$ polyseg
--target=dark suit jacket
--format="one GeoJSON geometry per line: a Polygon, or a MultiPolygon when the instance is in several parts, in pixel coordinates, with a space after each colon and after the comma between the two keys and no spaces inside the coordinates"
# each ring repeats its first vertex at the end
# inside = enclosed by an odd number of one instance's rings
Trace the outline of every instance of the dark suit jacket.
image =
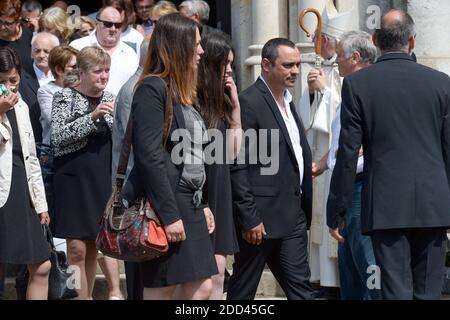
{"type": "Polygon", "coordinates": [[[327,207],[327,225],[335,229],[346,208],[351,206],[353,185],[359,150],[362,142],[364,152],[364,172],[362,196],[362,232],[367,233],[376,230],[404,228],[437,227],[450,227],[450,189],[449,185],[450,169],[450,78],[445,74],[416,63],[409,55],[401,53],[385,54],[372,66],[359,71],[345,78],[342,89],[341,130],[336,165],[332,175],[331,186],[327,207]]]}
{"type": "Polygon", "coordinates": [[[36,143],[42,142],[42,127],[40,121],[41,112],[39,104],[37,98],[37,92],[39,88],[39,83],[33,69],[29,70],[25,69],[22,69],[21,74],[21,78],[19,87],[19,91],[23,99],[27,104],[29,108],[30,118],[36,143]]]}
{"type": "MultiPolygon", "coordinates": [[[[166,101],[166,86],[163,80],[157,77],[149,77],[142,81],[136,90],[132,100],[131,115],[133,123],[133,143],[134,165],[124,188],[123,197],[132,203],[139,197],[145,197],[150,200],[161,221],[165,225],[173,223],[181,218],[174,194],[179,182],[183,169],[183,164],[177,165],[171,161],[170,153],[178,141],[167,140],[166,150],[162,148],[163,135],[164,113],[166,101]]],[[[169,138],[174,130],[185,127],[184,117],[179,103],[173,100],[173,120],[169,138]]]]}
{"type": "MultiPolygon", "coordinates": [[[[297,115],[293,103],[290,107],[298,126],[303,151],[304,169],[304,175],[300,194],[300,180],[298,166],[289,135],[282,116],[276,103],[267,87],[262,80],[258,79],[255,83],[239,95],[243,129],[272,129],[279,130],[279,140],[277,144],[279,151],[279,171],[274,175],[261,175],[261,168],[266,167],[258,154],[257,164],[249,164],[248,160],[249,146],[246,146],[246,165],[234,164],[231,169],[234,211],[241,230],[248,230],[263,222],[267,233],[267,238],[280,238],[288,234],[295,227],[302,210],[306,213],[308,229],[311,221],[312,194],[311,154],[302,123],[297,115]]],[[[270,137],[266,140],[270,143],[267,150],[271,150],[270,137]]]]}

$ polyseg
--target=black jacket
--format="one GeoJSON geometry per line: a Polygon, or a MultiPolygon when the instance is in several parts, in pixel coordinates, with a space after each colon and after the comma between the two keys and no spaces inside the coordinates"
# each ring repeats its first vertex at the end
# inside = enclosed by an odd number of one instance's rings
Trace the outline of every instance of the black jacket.
{"type": "Polygon", "coordinates": [[[353,185],[359,150],[362,143],[364,153],[364,171],[362,197],[362,233],[368,233],[374,230],[428,227],[450,227],[450,189],[449,185],[450,169],[450,78],[445,74],[416,63],[409,55],[401,53],[392,53],[381,56],[374,65],[359,71],[345,78],[342,90],[341,129],[336,165],[332,177],[327,207],[327,226],[334,228],[338,225],[340,218],[351,205],[353,185]]]}
{"type": "Polygon", "coordinates": [[[40,118],[41,114],[40,106],[37,99],[37,92],[39,88],[39,83],[34,71],[31,67],[31,70],[22,69],[21,74],[21,78],[19,87],[19,91],[23,100],[26,102],[29,108],[30,118],[36,143],[42,142],[42,126],[40,122],[40,118]]]}
{"type": "MultiPolygon", "coordinates": [[[[243,92],[239,98],[241,107],[242,125],[244,130],[253,129],[259,130],[264,129],[269,129],[268,146],[268,150],[279,148],[279,168],[275,175],[261,175],[261,169],[268,166],[256,150],[248,150],[252,147],[246,144],[246,164],[234,164],[231,169],[234,212],[241,230],[248,230],[263,222],[267,233],[267,238],[280,238],[288,234],[295,227],[302,209],[306,213],[308,229],[311,222],[312,194],[311,153],[302,123],[299,118],[292,103],[290,107],[298,126],[303,151],[304,171],[302,186],[300,191],[300,180],[298,166],[289,135],[282,116],[276,103],[267,87],[262,80],[258,79],[255,83],[243,92]],[[279,136],[276,146],[271,146],[271,129],[279,130],[279,136]],[[249,153],[254,156],[258,154],[256,164],[249,164],[249,153]]],[[[258,137],[258,146],[261,142],[260,137],[258,137]]]]}
{"type": "MultiPolygon", "coordinates": [[[[183,165],[174,164],[171,159],[170,153],[178,141],[172,141],[168,139],[165,150],[162,145],[163,137],[164,113],[166,101],[166,86],[163,80],[157,77],[148,77],[137,88],[133,97],[131,116],[133,123],[133,140],[134,164],[128,180],[124,187],[124,198],[132,203],[139,197],[145,197],[150,200],[163,225],[170,224],[182,218],[174,195],[183,171],[183,165]]],[[[185,128],[185,124],[181,105],[173,101],[173,119],[169,137],[173,131],[179,128],[185,128]]]]}

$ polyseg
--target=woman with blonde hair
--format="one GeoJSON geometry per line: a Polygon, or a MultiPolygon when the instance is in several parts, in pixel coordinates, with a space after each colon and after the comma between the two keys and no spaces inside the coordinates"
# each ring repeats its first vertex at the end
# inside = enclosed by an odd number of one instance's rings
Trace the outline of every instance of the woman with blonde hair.
{"type": "Polygon", "coordinates": [[[168,1],[163,0],[159,1],[151,8],[150,13],[150,20],[152,24],[152,29],[145,35],[146,39],[150,39],[152,33],[155,26],[158,21],[162,16],[178,12],[175,5],[172,2],[168,1]]]}
{"type": "Polygon", "coordinates": [[[157,23],[160,17],[164,16],[169,14],[178,12],[176,8],[175,4],[169,1],[168,1],[163,0],[159,1],[153,6],[151,10],[150,17],[153,23],[157,23]]]}
{"type": "Polygon", "coordinates": [[[55,237],[67,239],[68,264],[79,266],[82,286],[78,290],[80,299],[91,299],[96,275],[97,253],[95,241],[99,228],[99,222],[111,192],[111,131],[113,120],[114,95],[105,90],[109,77],[111,58],[104,50],[98,47],[86,47],[80,51],[77,57],[77,63],[80,79],[79,84],[72,88],[66,88],[56,93],[53,98],[52,113],[51,143],[53,148],[55,173],[54,177],[55,215],[55,237]]]}
{"type": "Polygon", "coordinates": [[[207,142],[203,134],[206,130],[202,117],[194,106],[196,101],[197,69],[203,50],[200,44],[200,32],[195,22],[178,14],[170,14],[161,18],[156,26],[149,45],[147,60],[133,98],[131,117],[133,128],[133,139],[134,165],[124,189],[124,198],[131,204],[143,197],[149,199],[165,230],[169,244],[169,251],[159,258],[141,264],[145,300],[178,299],[208,299],[211,291],[211,276],[218,273],[209,233],[213,232],[213,218],[205,203],[202,191],[205,186],[206,176],[203,160],[203,145],[207,142]],[[181,132],[189,133],[184,138],[189,140],[179,158],[170,156],[173,150],[182,146],[170,138],[181,132]]]}
{"type": "Polygon", "coordinates": [[[87,16],[81,16],[80,19],[80,27],[78,31],[78,35],[81,37],[88,36],[91,32],[95,30],[96,26],[96,22],[94,20],[87,16]]]}
{"type": "Polygon", "coordinates": [[[56,36],[60,41],[61,45],[66,45],[70,42],[74,29],[70,25],[70,19],[65,11],[58,7],[50,7],[43,12],[39,20],[39,25],[41,32],[48,32],[56,36]]]}

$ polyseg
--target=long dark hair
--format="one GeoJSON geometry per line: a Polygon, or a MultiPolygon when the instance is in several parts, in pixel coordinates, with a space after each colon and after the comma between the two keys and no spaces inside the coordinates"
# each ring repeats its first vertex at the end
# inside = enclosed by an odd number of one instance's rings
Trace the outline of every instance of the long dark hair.
{"type": "Polygon", "coordinates": [[[178,100],[182,105],[192,105],[196,102],[197,86],[197,73],[194,65],[194,61],[196,46],[196,32],[198,25],[192,20],[177,13],[162,16],[158,21],[150,40],[147,58],[141,77],[137,85],[144,79],[150,76],[158,76],[165,80],[169,85],[172,96],[178,100]]]}
{"type": "Polygon", "coordinates": [[[201,42],[204,53],[198,69],[198,103],[202,114],[209,128],[217,127],[219,121],[223,119],[228,128],[232,123],[232,104],[227,92],[225,91],[224,80],[228,58],[230,51],[235,53],[232,47],[230,39],[225,33],[217,31],[212,31],[205,35],[201,42]]]}
{"type": "Polygon", "coordinates": [[[0,73],[5,73],[13,69],[16,69],[20,76],[21,70],[21,65],[20,60],[16,51],[16,50],[13,49],[9,47],[0,47],[0,73]]]}

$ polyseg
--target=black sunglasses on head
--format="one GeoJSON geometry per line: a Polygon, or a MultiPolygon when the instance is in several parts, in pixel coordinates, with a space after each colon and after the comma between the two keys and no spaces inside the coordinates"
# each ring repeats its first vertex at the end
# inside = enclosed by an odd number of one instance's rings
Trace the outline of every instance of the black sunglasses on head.
{"type": "Polygon", "coordinates": [[[123,23],[120,22],[116,23],[108,21],[105,21],[97,18],[97,21],[101,22],[106,28],[112,28],[112,26],[115,26],[116,29],[121,29],[121,28],[123,24],[123,23]]]}

